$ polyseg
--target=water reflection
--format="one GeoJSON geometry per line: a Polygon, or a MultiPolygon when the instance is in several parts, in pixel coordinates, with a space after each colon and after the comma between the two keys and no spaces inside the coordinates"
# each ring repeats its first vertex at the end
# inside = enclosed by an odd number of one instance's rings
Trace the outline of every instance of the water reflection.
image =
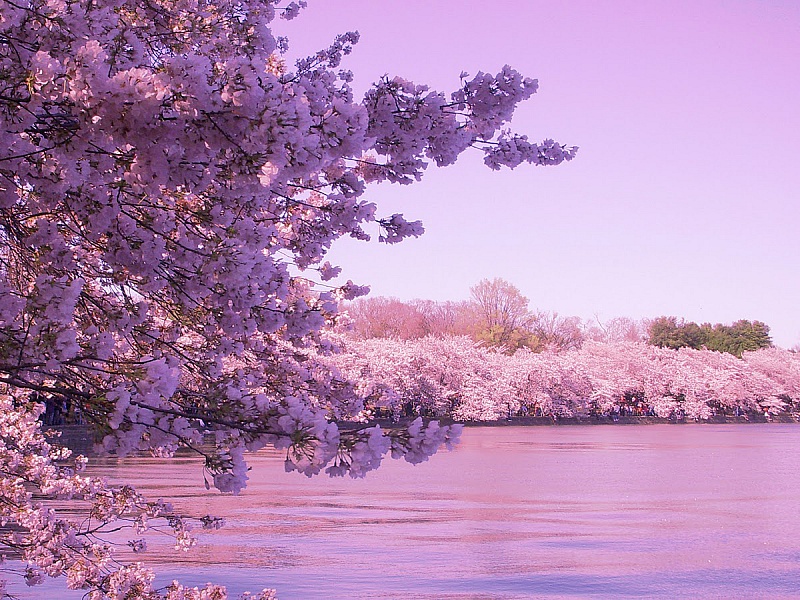
{"type": "Polygon", "coordinates": [[[199,461],[182,459],[166,463],[149,459],[106,461],[94,468],[120,481],[132,481],[150,496],[165,497],[185,511],[226,516],[227,527],[202,536],[200,548],[178,556],[166,545],[151,544],[145,558],[157,567],[164,584],[175,577],[197,585],[209,579],[227,584],[232,592],[275,586],[282,600],[327,598],[509,599],[518,598],[637,597],[660,598],[800,598],[800,475],[795,458],[800,451],[800,425],[687,426],[468,428],[458,449],[417,467],[391,461],[364,480],[309,479],[283,472],[282,458],[274,452],[254,456],[249,488],[238,498],[205,492],[199,461]]]}

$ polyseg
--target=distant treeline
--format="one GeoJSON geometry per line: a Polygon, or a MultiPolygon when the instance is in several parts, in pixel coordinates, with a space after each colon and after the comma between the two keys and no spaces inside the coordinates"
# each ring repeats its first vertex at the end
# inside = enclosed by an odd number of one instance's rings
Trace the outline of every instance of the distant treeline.
{"type": "Polygon", "coordinates": [[[585,321],[577,317],[564,317],[554,312],[535,311],[529,308],[529,300],[512,284],[501,279],[482,281],[472,287],[469,300],[458,302],[436,302],[428,300],[401,301],[395,298],[376,297],[360,299],[345,307],[352,320],[352,334],[361,339],[384,338],[403,340],[419,339],[429,336],[466,336],[474,341],[512,353],[521,347],[533,351],[578,349],[587,341],[608,343],[623,342],[646,342],[655,346],[673,349],[685,347],[725,352],[741,358],[743,352],[772,347],[769,327],[761,321],[740,320],[730,325],[686,322],[670,316],[639,320],[621,317],[605,321],[585,321]]]}

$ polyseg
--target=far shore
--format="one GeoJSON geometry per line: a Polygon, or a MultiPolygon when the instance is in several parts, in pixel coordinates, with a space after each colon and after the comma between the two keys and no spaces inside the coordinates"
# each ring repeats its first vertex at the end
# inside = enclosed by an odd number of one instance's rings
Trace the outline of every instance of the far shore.
{"type": "MultiPolygon", "coordinates": [[[[447,417],[423,417],[426,422],[435,420],[444,425],[459,424],[469,427],[541,426],[643,425],[670,424],[676,425],[691,424],[717,424],[794,423],[800,422],[800,414],[788,413],[773,415],[768,419],[762,414],[754,413],[746,416],[716,415],[708,419],[698,420],[691,418],[662,418],[651,416],[609,416],[557,417],[547,416],[541,417],[515,416],[488,421],[457,421],[447,417]]],[[[339,422],[340,429],[356,429],[378,425],[385,429],[408,426],[416,417],[404,417],[397,421],[386,419],[376,419],[365,423],[339,422]]]]}
{"type": "Polygon", "coordinates": [[[795,423],[800,422],[800,415],[785,414],[772,416],[768,419],[761,415],[738,416],[740,417],[720,415],[706,419],[698,420],[687,418],[662,418],[650,416],[621,416],[613,418],[609,416],[591,417],[562,417],[554,419],[553,417],[512,417],[495,421],[465,422],[464,426],[573,426],[618,425],[691,424],[737,424],[768,423],[795,423]]]}
{"type": "MultiPolygon", "coordinates": [[[[530,427],[618,425],[624,426],[668,424],[677,425],[780,423],[800,423],[800,413],[784,413],[765,418],[763,414],[751,414],[747,416],[737,416],[718,415],[705,420],[666,418],[647,416],[625,416],[613,417],[609,416],[561,417],[555,419],[551,416],[547,417],[514,416],[491,421],[475,421],[459,422],[446,417],[434,418],[425,418],[426,422],[436,420],[444,425],[459,424],[469,427],[496,427],[519,426],[530,427]]],[[[45,430],[58,435],[58,440],[51,438],[51,443],[55,442],[68,448],[74,452],[88,456],[95,455],[93,449],[94,441],[90,429],[84,425],[64,425],[44,428],[45,430]]],[[[385,430],[408,426],[415,418],[405,417],[397,421],[386,419],[373,420],[366,423],[348,422],[338,422],[339,427],[343,430],[361,429],[378,425],[385,430]]]]}

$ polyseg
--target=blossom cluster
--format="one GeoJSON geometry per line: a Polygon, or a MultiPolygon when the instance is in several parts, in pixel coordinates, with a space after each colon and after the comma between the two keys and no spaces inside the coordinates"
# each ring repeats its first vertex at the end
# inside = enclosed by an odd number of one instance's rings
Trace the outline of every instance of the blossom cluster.
{"type": "MultiPolygon", "coordinates": [[[[156,528],[161,534],[171,532],[177,550],[188,550],[196,541],[191,532],[193,519],[177,514],[168,503],[148,501],[129,486],[111,487],[103,480],[80,474],[87,461],[84,457],[71,458],[69,451],[48,442],[40,429],[41,405],[27,402],[22,398],[0,393],[0,469],[2,473],[0,480],[0,523],[13,526],[0,529],[0,544],[8,560],[4,566],[6,573],[17,573],[29,585],[41,584],[47,577],[63,577],[68,589],[85,590],[89,600],[136,598],[152,600],[202,600],[227,597],[224,587],[210,585],[203,589],[182,587],[176,582],[161,591],[153,587],[154,573],[137,562],[119,568],[110,536],[123,527],[138,536],[145,536],[150,529],[156,528]],[[81,508],[74,517],[64,516],[54,509],[52,500],[79,502],[81,508]]],[[[134,553],[144,551],[147,545],[143,537],[127,542],[134,553]]],[[[214,527],[218,521],[212,517],[205,517],[199,521],[205,527],[214,527]]],[[[265,590],[258,598],[273,599],[273,591],[265,590]]]]}

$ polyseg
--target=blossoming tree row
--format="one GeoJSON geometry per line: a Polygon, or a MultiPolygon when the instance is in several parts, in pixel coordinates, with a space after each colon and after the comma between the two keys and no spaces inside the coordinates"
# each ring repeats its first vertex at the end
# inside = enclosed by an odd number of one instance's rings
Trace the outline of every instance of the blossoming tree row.
{"type": "Polygon", "coordinates": [[[728,353],[687,348],[676,350],[656,347],[643,342],[586,343],[580,348],[564,352],[550,351],[535,353],[522,349],[510,355],[476,344],[468,338],[444,336],[410,340],[342,338],[343,352],[328,359],[357,384],[376,414],[396,417],[415,414],[450,417],[459,421],[489,421],[520,414],[563,417],[626,414],[651,415],[664,418],[678,416],[701,420],[717,415],[790,412],[800,410],[800,354],[773,347],[745,353],[740,359],[728,353]]]}

